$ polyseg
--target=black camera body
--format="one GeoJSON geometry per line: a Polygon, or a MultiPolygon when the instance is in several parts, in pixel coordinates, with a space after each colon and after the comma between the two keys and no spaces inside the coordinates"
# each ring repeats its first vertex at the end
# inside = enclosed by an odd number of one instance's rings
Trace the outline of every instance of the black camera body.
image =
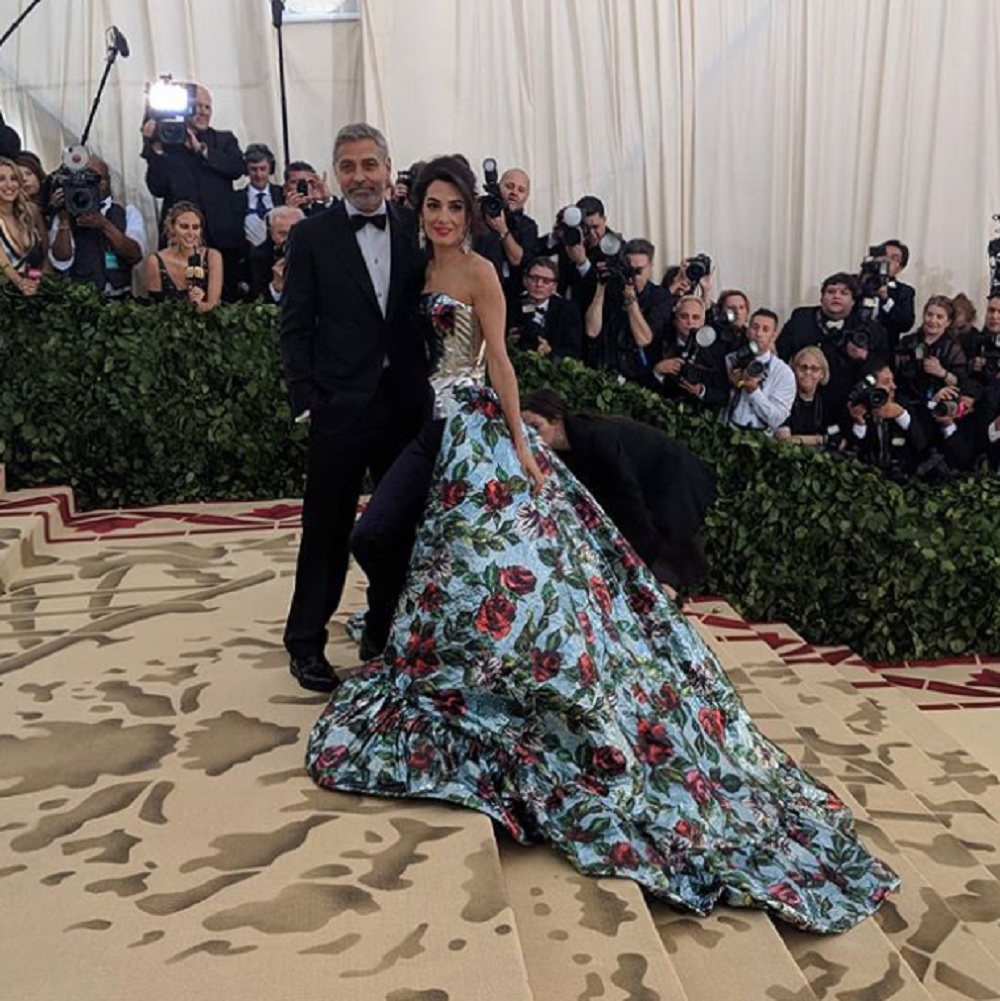
{"type": "Polygon", "coordinates": [[[861,299],[876,299],[880,289],[890,281],[890,261],[884,256],[885,248],[880,245],[868,247],[868,255],[860,264],[858,277],[861,299]]]}
{"type": "Polygon", "coordinates": [[[707,254],[697,254],[682,261],[682,267],[686,276],[691,284],[693,289],[699,282],[710,274],[712,269],[712,260],[707,254]]]}
{"type": "Polygon", "coordinates": [[[993,238],[989,241],[987,250],[990,273],[990,288],[989,297],[994,297],[1000,295],[1000,213],[992,216],[996,232],[993,238]]]}
{"type": "Polygon", "coordinates": [[[766,374],[767,368],[766,364],[758,359],[759,350],[754,342],[748,342],[729,355],[728,360],[731,371],[743,371],[745,375],[751,378],[760,378],[766,374]]]}
{"type": "Polygon", "coordinates": [[[66,148],[63,153],[61,166],[52,174],[49,186],[49,197],[57,191],[62,191],[64,196],[63,207],[72,219],[85,214],[100,212],[102,198],[100,189],[102,181],[101,175],[89,167],[90,156],[88,148],[81,145],[73,145],[66,148]]]}
{"type": "Polygon", "coordinates": [[[549,238],[549,246],[562,245],[566,247],[580,246],[584,241],[585,235],[583,224],[583,214],[577,205],[571,205],[563,208],[557,213],[556,222],[549,238]]]}
{"type": "Polygon", "coordinates": [[[488,219],[496,219],[503,215],[506,207],[499,185],[499,175],[496,160],[492,158],[486,158],[483,162],[484,181],[483,186],[485,192],[478,200],[483,216],[488,219]]]}
{"type": "Polygon", "coordinates": [[[859,349],[868,350],[871,346],[871,340],[869,332],[863,328],[854,328],[844,332],[842,339],[842,347],[846,347],[849,344],[859,349]]]}
{"type": "Polygon", "coordinates": [[[852,388],[847,399],[848,406],[863,406],[867,412],[871,413],[889,402],[889,393],[885,388],[878,386],[873,375],[867,375],[852,388]]]}
{"type": "Polygon", "coordinates": [[[982,372],[991,378],[995,378],[1000,372],[1000,335],[987,335],[984,331],[983,338],[978,348],[977,355],[984,360],[982,372]]]}
{"type": "Polygon", "coordinates": [[[188,121],[194,115],[196,103],[197,87],[194,83],[175,83],[170,74],[165,74],[155,83],[147,85],[146,94],[146,112],[147,118],[156,122],[155,139],[166,146],[183,146],[187,139],[188,121]]]}

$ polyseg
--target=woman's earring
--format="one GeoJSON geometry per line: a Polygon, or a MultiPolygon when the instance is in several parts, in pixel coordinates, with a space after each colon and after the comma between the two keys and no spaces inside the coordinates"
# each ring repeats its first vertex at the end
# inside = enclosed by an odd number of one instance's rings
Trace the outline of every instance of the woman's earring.
{"type": "Polygon", "coordinates": [[[471,252],[472,248],[472,243],[471,226],[465,232],[461,246],[462,252],[467,254],[471,252]]]}
{"type": "Polygon", "coordinates": [[[423,222],[421,218],[418,222],[418,245],[421,250],[426,250],[427,240],[423,222]]]}

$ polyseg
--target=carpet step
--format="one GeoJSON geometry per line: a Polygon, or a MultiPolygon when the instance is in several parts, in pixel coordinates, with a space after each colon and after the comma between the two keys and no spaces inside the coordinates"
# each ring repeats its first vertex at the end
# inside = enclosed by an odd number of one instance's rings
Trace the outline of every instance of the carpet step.
{"type": "Polygon", "coordinates": [[[633,881],[621,879],[597,879],[581,875],[555,849],[540,845],[524,847],[506,838],[500,840],[500,855],[507,889],[515,915],[531,986],[537,1001],[577,1001],[582,998],[639,999],[646,1001],[683,1001],[690,998],[662,945],[642,891],[633,881]]]}

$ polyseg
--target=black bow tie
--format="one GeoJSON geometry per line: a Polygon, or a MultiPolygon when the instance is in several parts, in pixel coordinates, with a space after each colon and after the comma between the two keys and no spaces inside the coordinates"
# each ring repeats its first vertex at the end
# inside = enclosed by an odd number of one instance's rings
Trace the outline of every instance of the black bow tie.
{"type": "Polygon", "coordinates": [[[359,232],[366,225],[370,224],[381,230],[385,230],[387,223],[387,213],[383,212],[375,215],[352,214],[350,218],[351,225],[354,232],[359,232]]]}

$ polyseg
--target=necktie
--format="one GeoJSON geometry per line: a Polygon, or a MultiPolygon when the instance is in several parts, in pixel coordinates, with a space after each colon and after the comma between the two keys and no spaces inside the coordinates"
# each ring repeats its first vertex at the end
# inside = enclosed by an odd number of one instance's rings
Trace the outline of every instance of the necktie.
{"type": "Polygon", "coordinates": [[[364,226],[369,224],[383,230],[387,227],[387,214],[383,212],[378,214],[372,215],[355,214],[350,217],[351,226],[355,232],[359,232],[364,226]]]}
{"type": "Polygon", "coordinates": [[[258,192],[256,196],[256,204],[255,211],[258,218],[263,219],[266,217],[268,210],[265,201],[265,194],[262,192],[258,192]]]}

